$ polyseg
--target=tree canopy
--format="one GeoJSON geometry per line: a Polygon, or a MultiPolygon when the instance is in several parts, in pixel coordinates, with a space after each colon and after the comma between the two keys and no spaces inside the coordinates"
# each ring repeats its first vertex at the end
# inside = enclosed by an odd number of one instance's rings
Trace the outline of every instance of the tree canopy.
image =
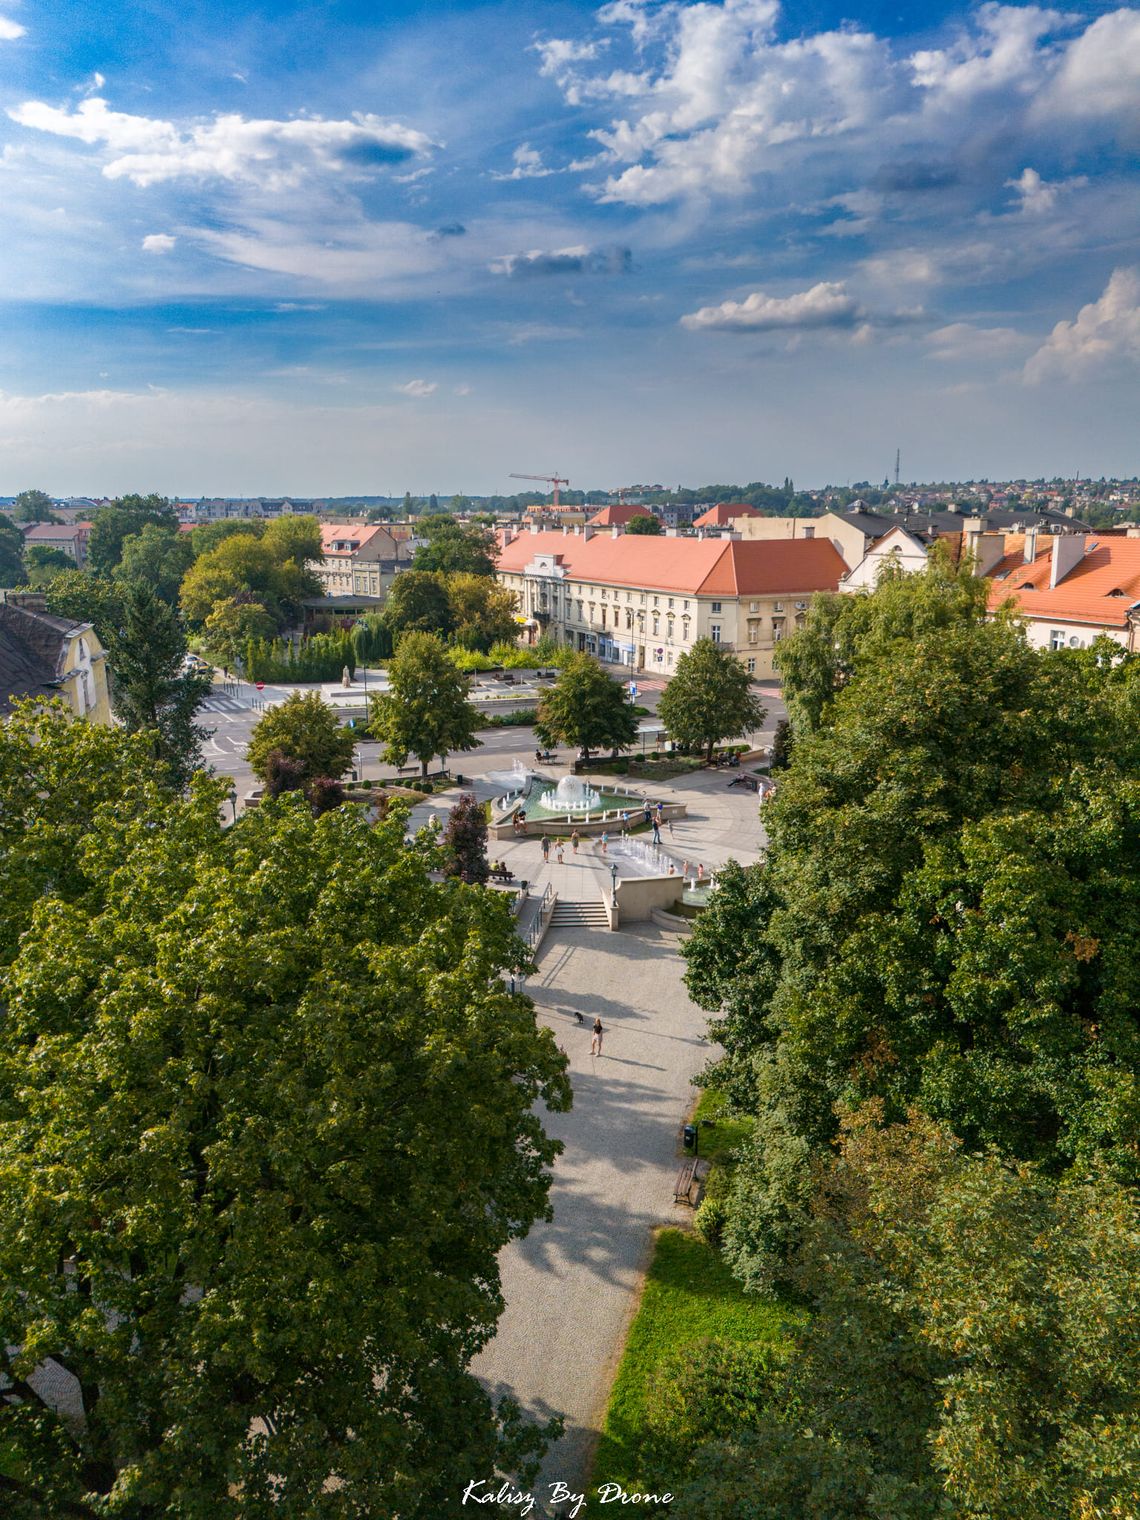
{"type": "Polygon", "coordinates": [[[442,642],[429,633],[405,633],[388,667],[390,690],[371,699],[370,732],[386,745],[386,761],[401,767],[412,753],[419,759],[424,777],[431,759],[437,754],[443,762],[451,751],[470,751],[481,744],[476,735],[479,716],[467,698],[467,680],[448,657],[442,642]]]}
{"type": "Polygon", "coordinates": [[[39,489],[29,489],[20,492],[15,498],[14,515],[16,522],[32,524],[53,521],[53,501],[49,494],[39,489]]]}
{"type": "Polygon", "coordinates": [[[230,534],[200,555],[187,573],[182,584],[181,605],[190,623],[202,626],[220,601],[256,602],[265,609],[279,629],[299,620],[303,599],[319,594],[321,584],[306,563],[320,557],[320,531],[315,517],[301,517],[270,522],[260,533],[230,534]]]}
{"type": "Polygon", "coordinates": [[[397,642],[407,633],[418,632],[432,634],[445,638],[453,631],[455,620],[443,577],[435,573],[414,569],[402,572],[395,579],[389,591],[382,615],[397,642]]]}
{"type": "Polygon", "coordinates": [[[153,493],[148,495],[129,494],[116,499],[111,505],[94,512],[87,550],[88,564],[94,573],[111,574],[119,565],[125,540],[142,531],[149,523],[176,531],[178,519],[173,504],[166,498],[153,493]]]}
{"type": "Polygon", "coordinates": [[[505,901],[481,889],[431,879],[434,852],[404,846],[401,810],[374,828],[353,808],[314,817],[295,797],[272,801],[225,830],[217,818],[226,783],[199,776],[185,798],[155,785],[141,739],[25,709],[0,731],[0,918],[5,1010],[0,1036],[0,1349],[9,1394],[0,1404],[5,1512],[17,1520],[67,1515],[145,1520],[267,1520],[280,1515],[437,1520],[473,1473],[522,1469],[540,1441],[509,1403],[497,1408],[466,1368],[502,1311],[497,1253],[548,1211],[549,1169],[559,1147],[544,1134],[535,1106],[568,1107],[565,1058],[501,975],[526,963],[505,901]]]}
{"type": "Polygon", "coordinates": [[[496,643],[513,641],[519,628],[514,619],[517,603],[514,593],[499,584],[491,576],[456,571],[445,576],[445,589],[454,626],[452,637],[454,643],[468,649],[486,652],[496,643]]]}
{"type": "Polygon", "coordinates": [[[123,541],[120,562],[115,573],[118,578],[144,581],[159,598],[173,606],[177,605],[181,581],[195,558],[190,536],[177,529],[148,522],[137,534],[132,534],[123,541]]]}
{"type": "Polygon", "coordinates": [[[629,747],[637,736],[637,721],[622,685],[610,676],[593,657],[585,653],[577,653],[570,658],[562,669],[554,686],[544,694],[538,705],[535,732],[544,745],[568,744],[580,748],[588,761],[591,750],[608,747],[614,750],[629,747]]]}
{"type": "Polygon", "coordinates": [[[269,778],[269,757],[276,750],[299,765],[299,785],[304,788],[320,777],[339,779],[351,764],[355,741],[353,731],[341,725],[338,716],[317,692],[294,692],[284,702],[268,710],[253,729],[247,750],[247,759],[255,775],[265,783],[269,778]]]}
{"type": "Polygon", "coordinates": [[[416,549],[413,565],[415,570],[449,574],[459,572],[491,577],[494,572],[496,549],[493,534],[484,527],[459,522],[449,513],[423,517],[418,528],[419,535],[428,541],[416,549]]]}
{"type": "Polygon", "coordinates": [[[702,748],[711,763],[715,745],[725,739],[742,737],[759,728],[767,712],[751,688],[751,678],[740,659],[710,639],[701,638],[681,657],[675,671],[658,703],[658,715],[673,739],[683,745],[702,748]]]}
{"type": "Polygon", "coordinates": [[[632,517],[626,525],[624,531],[628,534],[657,536],[663,533],[663,524],[659,518],[647,512],[632,517]]]}
{"type": "Polygon", "coordinates": [[[71,569],[53,578],[45,593],[49,612],[91,622],[108,655],[110,693],[115,715],[130,733],[147,733],[153,758],[166,767],[173,783],[182,786],[202,764],[201,745],[206,733],[193,719],[211,687],[210,675],[183,670],[186,647],[185,633],[177,612],[142,581],[111,579],[71,569]]]}
{"type": "Polygon", "coordinates": [[[0,514],[0,587],[5,588],[12,587],[22,584],[24,577],[24,554],[25,544],[24,535],[6,515],[0,514]]]}

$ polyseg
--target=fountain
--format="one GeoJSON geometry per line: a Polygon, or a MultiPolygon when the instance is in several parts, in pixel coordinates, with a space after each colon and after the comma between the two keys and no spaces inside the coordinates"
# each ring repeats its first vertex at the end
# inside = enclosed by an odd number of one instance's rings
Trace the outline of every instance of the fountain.
{"type": "Polygon", "coordinates": [[[560,778],[556,786],[541,793],[539,800],[542,806],[552,814],[587,814],[597,807],[601,800],[601,794],[596,789],[592,788],[580,777],[568,775],[560,778]]]}

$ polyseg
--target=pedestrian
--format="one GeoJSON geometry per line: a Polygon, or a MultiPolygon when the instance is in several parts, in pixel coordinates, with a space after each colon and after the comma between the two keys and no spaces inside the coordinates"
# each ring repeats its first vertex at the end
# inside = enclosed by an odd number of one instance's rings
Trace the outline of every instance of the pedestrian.
{"type": "Polygon", "coordinates": [[[602,1053],[602,1047],[604,1031],[600,1017],[596,1017],[592,1026],[591,1055],[599,1057],[602,1053]]]}
{"type": "Polygon", "coordinates": [[[541,843],[544,864],[549,863],[550,845],[550,837],[544,834],[542,838],[542,845],[541,843]]]}
{"type": "Polygon", "coordinates": [[[655,846],[659,846],[661,842],[660,827],[655,819],[652,825],[652,841],[655,846]]]}
{"type": "Polygon", "coordinates": [[[571,837],[572,853],[577,856],[579,845],[579,832],[575,829],[572,833],[571,837]]]}
{"type": "Polygon", "coordinates": [[[676,874],[676,870],[675,865],[671,859],[668,868],[668,875],[672,876],[676,874]]]}
{"type": "Polygon", "coordinates": [[[656,805],[656,813],[659,822],[663,815],[663,805],[660,799],[656,805]]]}
{"type": "Polygon", "coordinates": [[[668,830],[671,840],[674,836],[674,832],[673,821],[671,817],[668,821],[668,830]]]}
{"type": "Polygon", "coordinates": [[[698,863],[696,880],[698,885],[703,881],[704,875],[704,870],[703,863],[698,863]]]}
{"type": "Polygon", "coordinates": [[[689,864],[686,859],[683,863],[681,872],[683,879],[687,885],[689,873],[689,864]]]}
{"type": "Polygon", "coordinates": [[[564,862],[564,848],[562,840],[560,838],[557,843],[556,852],[556,860],[558,865],[562,865],[564,862]]]}
{"type": "Polygon", "coordinates": [[[601,851],[603,855],[608,854],[608,835],[607,831],[603,831],[601,835],[601,851]]]}
{"type": "Polygon", "coordinates": [[[621,816],[622,832],[626,831],[628,827],[629,814],[627,809],[622,809],[621,816]]]}
{"type": "Polygon", "coordinates": [[[651,806],[647,798],[643,805],[643,811],[644,821],[647,826],[651,823],[652,814],[651,811],[651,806]]]}

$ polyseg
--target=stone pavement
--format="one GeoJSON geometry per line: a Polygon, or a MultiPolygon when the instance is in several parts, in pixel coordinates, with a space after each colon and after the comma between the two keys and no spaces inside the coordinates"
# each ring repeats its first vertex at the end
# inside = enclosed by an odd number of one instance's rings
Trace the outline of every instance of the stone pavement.
{"type": "Polygon", "coordinates": [[[565,1414],[566,1433],[546,1455],[540,1484],[561,1480],[580,1487],[598,1433],[610,1385],[637,1302],[655,1225],[690,1216],[687,1207],[671,1203],[680,1127],[695,1096],[690,1081],[716,1050],[702,1039],[706,1016],[691,1003],[681,983],[682,964],[674,937],[653,926],[640,926],[615,933],[578,931],[548,936],[540,952],[538,973],[526,984],[541,1023],[550,1028],[569,1057],[575,1105],[569,1114],[543,1115],[544,1126],[566,1145],[554,1168],[553,1222],[537,1224],[525,1240],[512,1243],[500,1256],[506,1308],[494,1339],[474,1361],[473,1370],[495,1396],[512,1392],[533,1415],[565,1414]],[[590,1056],[590,1024],[599,1014],[606,1029],[602,1056],[590,1056]]]}

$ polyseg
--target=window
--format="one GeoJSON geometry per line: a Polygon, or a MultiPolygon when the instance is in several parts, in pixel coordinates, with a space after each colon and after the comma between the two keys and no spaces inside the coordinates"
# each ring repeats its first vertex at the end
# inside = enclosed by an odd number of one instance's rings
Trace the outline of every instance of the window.
{"type": "Polygon", "coordinates": [[[1050,648],[1054,651],[1065,647],[1065,634],[1063,630],[1052,629],[1050,636],[1050,648]]]}
{"type": "Polygon", "coordinates": [[[749,609],[751,613],[758,613],[759,609],[759,602],[754,600],[749,603],[749,609]]]}
{"type": "Polygon", "coordinates": [[[713,623],[710,627],[710,635],[712,642],[719,644],[721,641],[721,625],[713,623]]]}
{"type": "Polygon", "coordinates": [[[652,620],[652,632],[653,636],[659,636],[660,629],[659,624],[659,616],[655,614],[652,620]]]}
{"type": "Polygon", "coordinates": [[[803,531],[803,535],[804,539],[814,539],[815,535],[815,530],[814,526],[806,526],[803,531]]]}
{"type": "Polygon", "coordinates": [[[758,624],[750,622],[748,626],[748,642],[755,645],[758,641],[758,624]]]}
{"type": "Polygon", "coordinates": [[[719,601],[713,601],[711,604],[711,612],[715,614],[721,613],[722,609],[722,603],[719,601]]]}
{"type": "Polygon", "coordinates": [[[689,600],[684,598],[682,605],[684,611],[688,611],[689,607],[689,600]]]}
{"type": "Polygon", "coordinates": [[[794,605],[797,612],[805,611],[807,607],[807,601],[796,601],[794,605]]]}
{"type": "Polygon", "coordinates": [[[773,613],[782,613],[784,609],[782,601],[777,601],[773,603],[773,613]]]}
{"type": "Polygon", "coordinates": [[[674,607],[674,598],[669,596],[667,603],[668,608],[671,609],[674,607]]]}
{"type": "Polygon", "coordinates": [[[781,641],[783,637],[783,625],[774,625],[773,634],[773,643],[777,643],[781,641]]]}
{"type": "Polygon", "coordinates": [[[754,674],[756,669],[756,662],[755,658],[748,658],[746,661],[746,669],[749,674],[754,674]]]}
{"type": "Polygon", "coordinates": [[[655,594],[652,599],[652,606],[656,608],[659,604],[659,597],[655,594]]]}

